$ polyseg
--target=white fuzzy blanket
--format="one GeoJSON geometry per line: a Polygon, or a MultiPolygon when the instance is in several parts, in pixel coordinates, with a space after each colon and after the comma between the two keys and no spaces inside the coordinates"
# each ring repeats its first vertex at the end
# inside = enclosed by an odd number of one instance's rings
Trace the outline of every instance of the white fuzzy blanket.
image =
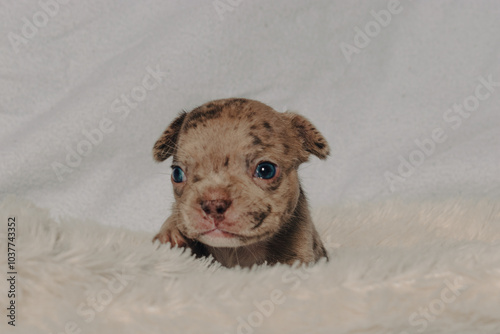
{"type": "MultiPolygon", "coordinates": [[[[500,201],[491,199],[461,200],[452,199],[429,202],[415,201],[409,204],[393,200],[365,205],[348,205],[315,211],[315,220],[329,250],[330,262],[323,262],[309,268],[271,267],[261,266],[252,270],[228,269],[209,265],[209,261],[196,260],[180,250],[153,246],[150,241],[153,235],[64,218],[59,223],[50,218],[49,212],[22,200],[9,198],[1,206],[0,265],[6,273],[6,237],[8,216],[15,216],[17,224],[16,243],[16,328],[7,325],[8,318],[1,316],[0,333],[116,333],[444,333],[499,333],[500,326],[500,201]]],[[[0,306],[6,313],[8,284],[3,278],[0,282],[0,306]]]]}

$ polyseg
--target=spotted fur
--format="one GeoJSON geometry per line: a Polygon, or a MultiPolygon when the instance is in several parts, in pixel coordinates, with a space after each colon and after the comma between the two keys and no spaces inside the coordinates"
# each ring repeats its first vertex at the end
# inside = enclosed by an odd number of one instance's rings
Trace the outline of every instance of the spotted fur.
{"type": "Polygon", "coordinates": [[[257,101],[238,98],[211,101],[187,113],[183,112],[170,124],[155,144],[153,150],[153,157],[158,161],[163,161],[172,156],[174,165],[183,169],[186,178],[184,182],[173,183],[175,198],[172,213],[153,240],[190,248],[196,256],[212,255],[225,266],[249,266],[266,262],[270,264],[278,263],[313,262],[327,255],[311,219],[305,195],[300,185],[297,172],[298,166],[307,160],[312,153],[323,160],[329,155],[329,147],[325,139],[315,127],[303,116],[291,112],[280,113],[257,101]],[[277,174],[269,180],[256,177],[255,167],[264,160],[277,166],[277,174]]]}

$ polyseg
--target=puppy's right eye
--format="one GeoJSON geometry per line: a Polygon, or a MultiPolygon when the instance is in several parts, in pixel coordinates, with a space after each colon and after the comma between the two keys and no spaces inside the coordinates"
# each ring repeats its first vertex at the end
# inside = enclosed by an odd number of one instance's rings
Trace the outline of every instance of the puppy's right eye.
{"type": "Polygon", "coordinates": [[[171,175],[173,182],[177,183],[181,183],[185,181],[185,176],[184,172],[181,168],[177,166],[173,166],[172,169],[172,175],[171,175]]]}
{"type": "Polygon", "coordinates": [[[277,166],[274,164],[270,162],[262,162],[257,165],[254,175],[259,178],[268,180],[273,178],[276,176],[277,172],[277,166]]]}

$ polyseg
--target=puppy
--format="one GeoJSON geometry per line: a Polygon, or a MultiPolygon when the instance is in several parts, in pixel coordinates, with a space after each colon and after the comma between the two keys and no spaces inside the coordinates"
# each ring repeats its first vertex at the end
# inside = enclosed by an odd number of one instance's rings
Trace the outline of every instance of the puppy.
{"type": "Polygon", "coordinates": [[[239,266],[244,267],[265,263],[271,264],[280,263],[291,264],[297,261],[304,263],[314,262],[328,255],[312,222],[306,198],[299,182],[297,170],[300,164],[308,160],[310,153],[324,160],[329,153],[329,147],[324,137],[306,118],[291,112],[280,113],[257,101],[239,98],[231,98],[208,102],[188,113],[182,112],[168,127],[155,144],[153,150],[154,157],[159,163],[173,155],[171,176],[175,199],[171,214],[152,241],[190,248],[197,257],[211,255],[225,267],[239,266]]]}

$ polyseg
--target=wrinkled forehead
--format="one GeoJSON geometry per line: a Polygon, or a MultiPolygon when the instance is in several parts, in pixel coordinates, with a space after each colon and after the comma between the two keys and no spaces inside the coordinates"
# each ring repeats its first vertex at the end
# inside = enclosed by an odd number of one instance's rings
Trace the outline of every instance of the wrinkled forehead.
{"type": "Polygon", "coordinates": [[[178,149],[173,159],[191,165],[202,165],[212,169],[218,166],[228,165],[228,160],[246,161],[261,157],[273,158],[280,161],[287,148],[287,134],[286,123],[277,112],[270,108],[255,109],[242,107],[238,108],[225,108],[216,105],[201,111],[195,110],[188,114],[179,135],[178,149]]]}

